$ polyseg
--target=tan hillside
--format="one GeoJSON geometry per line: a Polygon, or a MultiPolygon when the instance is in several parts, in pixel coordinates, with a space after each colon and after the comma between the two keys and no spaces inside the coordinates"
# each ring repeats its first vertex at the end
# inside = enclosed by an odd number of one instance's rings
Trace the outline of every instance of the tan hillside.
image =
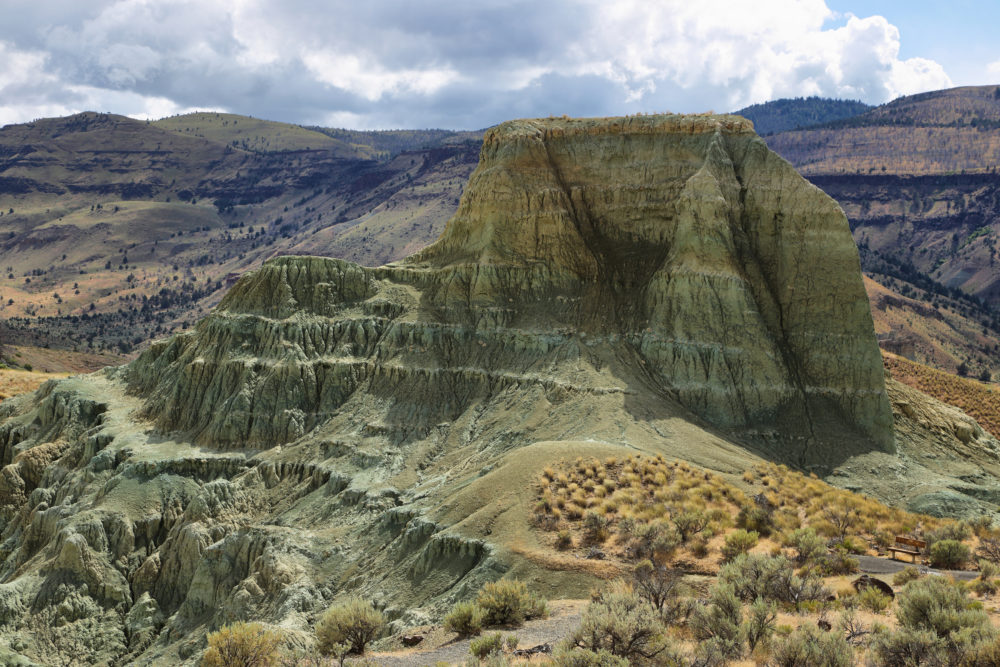
{"type": "Polygon", "coordinates": [[[296,125],[258,119],[234,114],[211,112],[198,112],[165,118],[152,122],[154,126],[174,133],[202,138],[246,151],[257,152],[279,152],[321,150],[330,151],[343,157],[369,157],[356,147],[319,132],[296,125]]]}
{"type": "Polygon", "coordinates": [[[921,391],[943,402],[956,407],[973,417],[984,428],[1000,439],[1000,390],[992,383],[986,383],[970,378],[964,378],[929,367],[888,352],[883,352],[885,368],[892,378],[921,391]]]}
{"type": "MultiPolygon", "coordinates": [[[[999,341],[995,331],[983,325],[976,317],[979,313],[970,311],[967,304],[925,293],[913,294],[921,298],[907,297],[866,276],[865,285],[869,300],[877,337],[881,348],[928,366],[954,373],[961,364],[966,364],[970,375],[977,376],[984,371],[994,374],[1000,372],[999,341]]],[[[883,275],[897,285],[906,285],[883,275]]]]}
{"type": "MultiPolygon", "coordinates": [[[[446,132],[428,136],[439,144],[401,154],[363,144],[368,134],[351,135],[352,143],[306,128],[225,114],[192,114],[149,123],[105,114],[88,113],[3,128],[0,133],[0,309],[18,344],[125,354],[154,338],[187,326],[208,311],[237,276],[277,254],[304,253],[343,257],[371,266],[399,259],[435,240],[456,206],[479,149],[474,138],[457,138],[446,132]]],[[[395,132],[389,145],[408,145],[406,132],[395,132]]]]}

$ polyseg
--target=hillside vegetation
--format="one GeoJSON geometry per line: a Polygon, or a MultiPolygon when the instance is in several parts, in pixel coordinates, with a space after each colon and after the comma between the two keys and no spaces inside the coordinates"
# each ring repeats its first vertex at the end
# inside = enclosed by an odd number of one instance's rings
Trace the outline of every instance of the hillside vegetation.
{"type": "Polygon", "coordinates": [[[854,117],[873,108],[859,101],[823,98],[814,96],[804,98],[782,99],[752,105],[733,112],[752,121],[758,134],[764,136],[837,120],[854,117]]]}
{"type": "Polygon", "coordinates": [[[474,133],[388,133],[353,133],[347,141],[311,129],[228,114],[196,113],[148,123],[106,114],[86,113],[0,129],[0,316],[6,319],[13,342],[98,353],[128,354],[151,339],[189,325],[214,305],[237,276],[275,255],[296,253],[344,257],[371,266],[402,258],[434,240],[453,211],[479,153],[474,133]],[[402,145],[419,147],[409,153],[396,151],[402,145]]]}
{"type": "Polygon", "coordinates": [[[1000,392],[994,384],[970,378],[964,378],[929,367],[888,352],[883,352],[884,364],[887,372],[892,378],[921,391],[945,403],[957,407],[976,419],[982,427],[1000,439],[1000,392]]]}

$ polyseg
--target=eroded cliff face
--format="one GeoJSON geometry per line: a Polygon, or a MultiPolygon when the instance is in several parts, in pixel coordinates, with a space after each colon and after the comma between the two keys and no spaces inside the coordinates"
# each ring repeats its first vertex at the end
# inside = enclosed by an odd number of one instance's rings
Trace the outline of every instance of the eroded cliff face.
{"type": "Polygon", "coordinates": [[[642,381],[715,426],[742,435],[797,464],[824,462],[831,439],[848,440],[848,450],[892,449],[891,416],[856,250],[845,217],[834,201],[800,177],[738,118],[666,116],[594,120],[513,121],[486,133],[481,160],[459,209],[439,241],[401,264],[371,270],[335,260],[283,258],[241,282],[195,333],[156,346],[133,366],[128,378],[139,393],[151,396],[147,412],[165,429],[196,430],[205,442],[256,446],[294,440],[326,420],[359,390],[370,393],[387,380],[397,397],[411,396],[408,423],[425,428],[461,414],[473,401],[508,385],[560,382],[584,391],[601,386],[599,369],[613,365],[620,390],[642,381]]]}
{"type": "Polygon", "coordinates": [[[281,625],[304,645],[317,615],[339,596],[356,591],[378,600],[399,624],[425,619],[510,568],[554,595],[582,594],[590,583],[582,573],[542,574],[530,555],[539,546],[527,524],[533,480],[546,460],[640,449],[737,475],[763,452],[796,465],[825,469],[856,453],[892,450],[892,420],[857,258],[846,221],[836,205],[767,149],[742,118],[665,116],[621,119],[515,121],[491,130],[459,211],[437,243],[404,262],[374,269],[317,257],[279,257],[239,281],[214,312],[189,332],[155,344],[130,366],[50,385],[0,406],[0,619],[9,649],[43,659],[73,654],[110,662],[194,659],[202,649],[204,633],[222,623],[250,618],[281,625]]]}

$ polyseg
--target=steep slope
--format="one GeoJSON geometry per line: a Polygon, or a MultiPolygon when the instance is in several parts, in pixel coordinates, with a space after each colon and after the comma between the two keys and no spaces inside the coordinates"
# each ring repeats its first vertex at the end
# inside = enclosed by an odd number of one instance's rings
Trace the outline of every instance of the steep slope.
{"type": "MultiPolygon", "coordinates": [[[[128,367],[46,384],[36,393],[2,403],[0,430],[0,641],[45,663],[73,654],[84,661],[194,660],[210,627],[242,617],[280,624],[308,644],[310,624],[332,600],[356,591],[376,600],[398,625],[428,619],[487,580],[509,571],[551,595],[584,595],[600,566],[547,569],[527,512],[539,470],[549,461],[638,451],[681,458],[736,478],[765,454],[818,472],[851,465],[855,459],[895,461],[890,407],[854,246],[840,208],[765,147],[746,121],[730,116],[513,121],[487,132],[478,169],[439,241],[405,261],[373,269],[326,257],[278,257],[238,281],[214,311],[191,331],[156,343],[128,367]]],[[[986,450],[994,441],[970,429],[962,446],[986,450]]]]}

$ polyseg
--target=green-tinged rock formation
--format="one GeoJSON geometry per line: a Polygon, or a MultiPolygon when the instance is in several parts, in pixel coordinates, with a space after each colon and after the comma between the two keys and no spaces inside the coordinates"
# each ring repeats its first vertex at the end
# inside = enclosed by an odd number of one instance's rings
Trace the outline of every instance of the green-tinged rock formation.
{"type": "Polygon", "coordinates": [[[194,660],[204,648],[204,633],[226,622],[250,618],[281,625],[303,645],[311,642],[310,626],[333,600],[358,591],[375,600],[397,625],[429,618],[505,571],[530,579],[543,595],[580,595],[591,585],[585,565],[564,572],[547,565],[527,512],[537,472],[547,461],[636,450],[682,458],[735,476],[764,454],[801,467],[828,470],[854,455],[893,453],[893,423],[855,249],[840,208],[765,147],[742,118],[660,116],[618,119],[514,121],[491,130],[458,212],[436,244],[398,264],[373,269],[318,257],[278,257],[238,282],[218,307],[191,331],[156,343],[130,366],[56,383],[0,405],[0,638],[0,648],[43,662],[70,654],[95,662],[194,660]]]}

